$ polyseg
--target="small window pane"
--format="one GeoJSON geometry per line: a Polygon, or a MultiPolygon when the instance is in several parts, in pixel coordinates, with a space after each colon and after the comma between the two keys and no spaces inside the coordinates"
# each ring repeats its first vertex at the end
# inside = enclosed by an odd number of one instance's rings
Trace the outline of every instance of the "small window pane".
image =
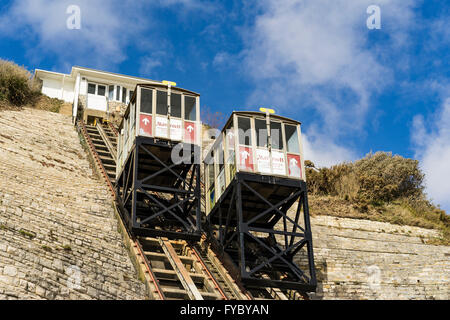
{"type": "Polygon", "coordinates": [[[279,122],[272,122],[270,123],[271,135],[271,143],[272,149],[282,150],[283,148],[283,140],[281,127],[281,123],[279,122]]]}
{"type": "Polygon", "coordinates": [[[257,140],[257,146],[259,147],[263,147],[267,148],[268,146],[268,137],[266,121],[264,120],[256,119],[255,121],[255,125],[257,140]]]}
{"type": "Polygon", "coordinates": [[[249,118],[246,118],[238,117],[238,122],[239,140],[239,144],[244,145],[251,146],[252,142],[251,141],[251,123],[249,118]]]}
{"type": "Polygon", "coordinates": [[[185,120],[197,121],[196,120],[196,99],[193,97],[186,96],[185,99],[185,120]]]}
{"type": "Polygon", "coordinates": [[[106,94],[106,86],[100,85],[98,85],[98,92],[97,94],[101,96],[105,96],[106,94]]]}
{"type": "Polygon", "coordinates": [[[287,151],[289,152],[296,153],[300,153],[299,146],[298,136],[297,131],[297,127],[295,126],[289,125],[285,125],[286,138],[287,144],[287,151]]]}
{"type": "Polygon", "coordinates": [[[134,93],[135,92],[130,90],[129,95],[129,100],[131,101],[133,97],[134,93]]]}
{"type": "Polygon", "coordinates": [[[141,104],[140,109],[142,113],[145,113],[152,114],[153,95],[153,91],[151,90],[142,88],[141,91],[141,104]]]}
{"type": "Polygon", "coordinates": [[[208,172],[209,180],[209,187],[210,189],[214,188],[215,175],[214,174],[214,163],[213,163],[208,166],[209,168],[208,172]]]}
{"type": "Polygon", "coordinates": [[[130,110],[131,117],[130,115],[131,119],[131,124],[133,129],[134,129],[136,122],[136,107],[134,103],[132,104],[131,105],[131,112],[130,110]]]}
{"type": "Polygon", "coordinates": [[[160,115],[167,115],[168,112],[167,107],[167,92],[159,91],[157,91],[157,106],[156,113],[160,115]]]}
{"type": "Polygon", "coordinates": [[[113,100],[114,98],[114,86],[112,85],[110,85],[108,91],[109,89],[109,96],[108,94],[109,100],[113,100]]]}
{"type": "Polygon", "coordinates": [[[171,94],[171,116],[179,118],[181,118],[181,95],[179,94],[171,94]]]}
{"type": "Polygon", "coordinates": [[[95,94],[96,92],[96,85],[94,84],[89,83],[88,86],[88,93],[91,94],[95,94]]]}
{"type": "Polygon", "coordinates": [[[120,101],[120,96],[121,88],[122,87],[118,86],[116,88],[116,100],[119,101],[120,101]]]}
{"type": "Polygon", "coordinates": [[[228,149],[234,149],[235,145],[234,147],[235,142],[234,135],[234,129],[231,122],[231,124],[226,128],[225,133],[228,149]]]}
{"type": "Polygon", "coordinates": [[[122,88],[122,103],[126,103],[126,98],[127,90],[126,88],[122,88]]]}
{"type": "Polygon", "coordinates": [[[221,172],[224,166],[224,155],[223,142],[221,142],[218,147],[217,152],[219,168],[219,172],[221,172]]]}

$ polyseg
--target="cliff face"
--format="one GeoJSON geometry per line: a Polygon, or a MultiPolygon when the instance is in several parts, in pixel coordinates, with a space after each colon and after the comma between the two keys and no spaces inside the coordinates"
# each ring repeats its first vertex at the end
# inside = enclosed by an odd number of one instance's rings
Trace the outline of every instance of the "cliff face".
{"type": "Polygon", "coordinates": [[[118,232],[110,195],[104,184],[94,177],[85,153],[69,117],[44,111],[26,109],[22,111],[0,111],[0,299],[146,299],[145,287],[136,277],[136,273],[118,232]]]}
{"type": "MultiPolygon", "coordinates": [[[[78,136],[68,117],[44,111],[26,109],[22,111],[0,111],[0,299],[146,299],[145,287],[136,277],[136,272],[123,245],[111,204],[111,198],[105,184],[94,177],[85,153],[80,145],[78,136]]],[[[315,260],[319,283],[318,290],[312,299],[449,299],[450,247],[425,245],[426,239],[439,236],[436,231],[412,227],[392,225],[388,223],[324,216],[311,217],[315,260]]],[[[299,255],[296,262],[301,265],[305,261],[299,255]]]]}
{"type": "MultiPolygon", "coordinates": [[[[437,231],[415,227],[401,226],[381,222],[324,216],[317,216],[311,218],[315,261],[319,283],[317,293],[311,298],[316,299],[450,299],[450,246],[437,246],[424,244],[427,239],[439,236],[437,231]]],[[[300,265],[303,260],[299,257],[297,261],[300,265]]]]}

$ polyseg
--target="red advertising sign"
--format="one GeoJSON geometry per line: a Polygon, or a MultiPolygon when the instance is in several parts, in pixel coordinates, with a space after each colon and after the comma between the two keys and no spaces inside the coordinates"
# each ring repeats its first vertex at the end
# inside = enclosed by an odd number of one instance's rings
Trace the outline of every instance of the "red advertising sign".
{"type": "Polygon", "coordinates": [[[150,115],[141,114],[140,117],[140,130],[139,134],[141,135],[145,135],[152,136],[152,116],[150,115]]]}
{"type": "Polygon", "coordinates": [[[248,171],[252,171],[254,170],[252,149],[248,147],[239,146],[239,168],[242,170],[248,171]]]}
{"type": "Polygon", "coordinates": [[[195,143],[196,137],[196,127],[195,123],[185,121],[185,127],[184,142],[193,143],[195,143]]]}
{"type": "Polygon", "coordinates": [[[289,154],[287,155],[289,170],[289,176],[292,176],[298,178],[302,178],[301,165],[300,156],[298,155],[289,154]]]}

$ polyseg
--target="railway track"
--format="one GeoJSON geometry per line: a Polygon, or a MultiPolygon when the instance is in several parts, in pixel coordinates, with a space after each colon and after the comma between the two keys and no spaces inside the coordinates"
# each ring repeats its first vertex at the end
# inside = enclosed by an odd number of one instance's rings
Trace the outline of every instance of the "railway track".
{"type": "MultiPolygon", "coordinates": [[[[189,243],[183,240],[169,240],[165,238],[135,237],[130,235],[134,244],[135,253],[139,255],[141,260],[140,267],[142,272],[147,275],[152,288],[152,298],[162,300],[274,300],[303,299],[305,295],[295,292],[284,292],[279,289],[266,288],[246,290],[240,286],[231,276],[215,254],[204,242],[198,243],[189,243]]],[[[99,172],[100,172],[115,198],[115,190],[114,186],[116,174],[117,131],[110,123],[97,123],[93,125],[87,125],[80,121],[77,125],[77,129],[87,143],[89,151],[99,172]]]]}

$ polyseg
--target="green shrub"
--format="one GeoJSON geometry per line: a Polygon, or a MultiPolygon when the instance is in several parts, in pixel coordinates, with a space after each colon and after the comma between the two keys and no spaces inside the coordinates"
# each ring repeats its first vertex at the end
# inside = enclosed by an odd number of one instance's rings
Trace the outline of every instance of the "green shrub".
{"type": "Polygon", "coordinates": [[[427,200],[424,190],[424,173],[419,169],[419,161],[384,152],[377,152],[352,163],[345,163],[326,168],[316,169],[313,163],[305,160],[308,189],[313,195],[336,197],[348,201],[353,208],[370,219],[376,219],[397,224],[419,226],[427,228],[436,228],[442,230],[445,241],[450,242],[450,216],[427,200]],[[373,212],[380,211],[385,213],[378,216],[373,212]]]}
{"type": "Polygon", "coordinates": [[[7,103],[16,106],[23,106],[27,104],[33,104],[36,99],[40,96],[40,91],[36,83],[32,82],[32,74],[24,68],[12,62],[0,59],[0,102],[7,103]]]}
{"type": "Polygon", "coordinates": [[[398,155],[394,156],[390,153],[382,152],[378,152],[374,154],[369,154],[364,158],[353,163],[345,163],[333,166],[330,168],[323,168],[318,170],[311,167],[307,167],[307,173],[308,185],[312,193],[323,195],[329,195],[338,196],[344,199],[354,200],[361,203],[368,203],[376,205],[380,205],[385,202],[390,202],[398,199],[409,198],[415,198],[420,199],[424,198],[423,187],[424,174],[420,170],[418,161],[404,158],[398,155]]]}

